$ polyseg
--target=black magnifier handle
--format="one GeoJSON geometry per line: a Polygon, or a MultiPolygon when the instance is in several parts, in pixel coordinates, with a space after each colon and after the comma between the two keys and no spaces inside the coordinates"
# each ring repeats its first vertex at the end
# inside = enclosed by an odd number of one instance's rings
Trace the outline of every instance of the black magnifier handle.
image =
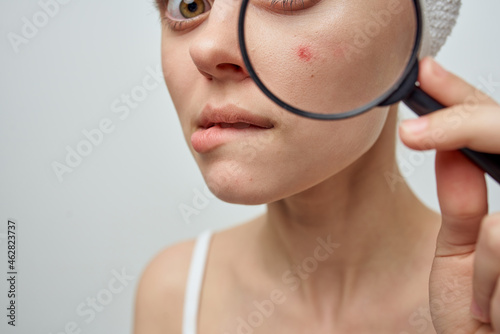
{"type": "MultiPolygon", "coordinates": [[[[418,115],[421,116],[444,108],[446,108],[426,93],[419,87],[416,86],[404,100],[403,98],[403,102],[418,115]]],[[[493,154],[478,152],[467,148],[463,148],[459,150],[472,161],[481,168],[500,184],[500,154],[493,154]]]]}

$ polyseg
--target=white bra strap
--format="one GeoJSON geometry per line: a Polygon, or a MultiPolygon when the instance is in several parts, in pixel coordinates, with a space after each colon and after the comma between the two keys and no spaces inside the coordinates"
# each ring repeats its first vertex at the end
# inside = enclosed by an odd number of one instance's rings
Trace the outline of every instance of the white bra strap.
{"type": "Polygon", "coordinates": [[[192,254],[185,295],[183,315],[183,334],[197,334],[197,328],[198,314],[201,291],[204,275],[206,261],[212,233],[209,229],[198,236],[192,254]]]}

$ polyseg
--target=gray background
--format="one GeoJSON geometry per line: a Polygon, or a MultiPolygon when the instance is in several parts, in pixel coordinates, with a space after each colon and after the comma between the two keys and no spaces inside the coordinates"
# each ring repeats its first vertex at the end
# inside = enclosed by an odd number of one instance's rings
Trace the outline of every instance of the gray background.
{"type": "MultiPolygon", "coordinates": [[[[180,213],[179,206],[192,206],[197,193],[204,190],[204,183],[182,137],[179,125],[164,83],[157,86],[126,116],[112,112],[112,103],[123,95],[139,89],[149,70],[160,66],[160,22],[151,1],[91,1],[73,0],[61,6],[57,14],[16,52],[7,37],[10,32],[21,34],[24,16],[30,19],[41,10],[37,0],[4,1],[0,3],[0,233],[0,310],[0,332],[5,333],[63,333],[73,321],[83,333],[127,333],[132,328],[134,292],[141,272],[149,260],[161,249],[173,243],[196,235],[206,228],[224,228],[243,221],[263,211],[263,206],[250,207],[227,204],[209,197],[187,221],[180,213]],[[12,328],[6,324],[7,288],[6,227],[8,218],[16,219],[18,226],[18,273],[17,326],[12,328]],[[52,168],[53,161],[64,162],[67,146],[75,149],[85,137],[82,131],[97,128],[103,119],[109,119],[114,127],[80,164],[60,182],[52,168]],[[100,296],[93,319],[86,302],[100,296]],[[114,281],[115,273],[124,271],[129,277],[122,284],[114,281]]],[[[438,58],[444,66],[477,85],[491,74],[497,83],[500,77],[497,15],[500,11],[500,2],[493,0],[465,1],[456,31],[438,58]]],[[[406,176],[418,195],[430,206],[437,209],[432,155],[412,152],[399,145],[400,161],[407,166],[406,176]]],[[[491,210],[500,211],[500,187],[490,181],[491,210]]],[[[491,95],[500,101],[500,88],[491,95]]],[[[402,118],[413,117],[409,112],[403,111],[402,118]]]]}

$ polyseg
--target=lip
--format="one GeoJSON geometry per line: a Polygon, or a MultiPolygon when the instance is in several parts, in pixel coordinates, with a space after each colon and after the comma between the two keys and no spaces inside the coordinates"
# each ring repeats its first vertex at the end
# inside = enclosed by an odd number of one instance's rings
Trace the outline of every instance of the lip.
{"type": "Polygon", "coordinates": [[[216,124],[225,123],[244,123],[263,128],[271,128],[273,125],[268,118],[257,115],[231,104],[226,106],[217,108],[210,105],[207,105],[202,111],[197,121],[197,126],[206,129],[216,124]]]}
{"type": "Polygon", "coordinates": [[[199,153],[206,153],[227,142],[235,140],[241,140],[245,137],[258,135],[274,127],[273,123],[267,118],[250,112],[231,104],[220,107],[216,107],[207,104],[199,116],[196,120],[196,129],[191,138],[191,142],[195,151],[199,153]]]}

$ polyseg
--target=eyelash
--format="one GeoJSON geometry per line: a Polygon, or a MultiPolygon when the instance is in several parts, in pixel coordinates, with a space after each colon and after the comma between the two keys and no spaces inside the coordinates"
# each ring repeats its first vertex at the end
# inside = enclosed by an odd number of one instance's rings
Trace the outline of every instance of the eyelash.
{"type": "Polygon", "coordinates": [[[177,31],[182,30],[182,29],[184,25],[185,21],[179,21],[173,20],[166,16],[161,17],[161,21],[164,27],[165,27],[172,31],[177,31]]]}
{"type": "Polygon", "coordinates": [[[277,3],[281,2],[281,9],[286,10],[293,10],[295,7],[297,2],[300,2],[304,7],[304,0],[271,0],[271,6],[274,7],[277,3]]]}
{"type": "MultiPolygon", "coordinates": [[[[178,31],[183,29],[186,23],[187,24],[195,23],[194,22],[199,16],[194,18],[183,20],[175,20],[171,18],[164,14],[166,10],[169,0],[153,0],[154,5],[160,13],[160,20],[162,23],[162,25],[172,31],[178,31]]],[[[273,7],[280,3],[281,3],[281,10],[292,10],[300,3],[304,8],[304,0],[271,0],[271,7],[273,7]]],[[[311,0],[314,1],[319,1],[317,0],[311,0]]]]}

